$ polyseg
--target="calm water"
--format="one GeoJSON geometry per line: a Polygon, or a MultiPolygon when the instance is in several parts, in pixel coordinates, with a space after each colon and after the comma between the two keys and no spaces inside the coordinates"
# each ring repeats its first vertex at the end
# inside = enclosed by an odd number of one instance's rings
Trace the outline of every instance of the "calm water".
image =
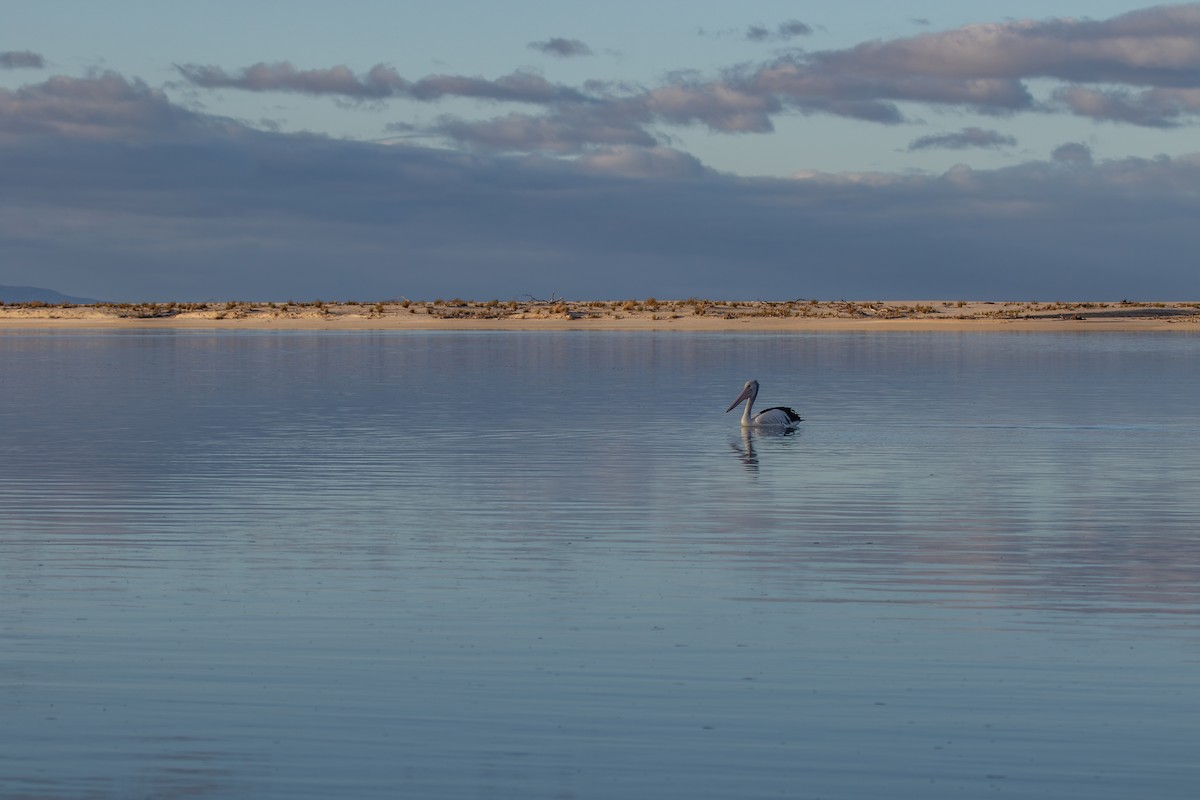
{"type": "Polygon", "coordinates": [[[526,334],[8,333],[0,345],[0,798],[968,798],[1192,798],[1200,782],[1200,335],[861,334],[845,335],[526,334]],[[727,405],[751,376],[763,384],[760,402],[794,405],[807,419],[796,435],[743,435],[727,405]]]}

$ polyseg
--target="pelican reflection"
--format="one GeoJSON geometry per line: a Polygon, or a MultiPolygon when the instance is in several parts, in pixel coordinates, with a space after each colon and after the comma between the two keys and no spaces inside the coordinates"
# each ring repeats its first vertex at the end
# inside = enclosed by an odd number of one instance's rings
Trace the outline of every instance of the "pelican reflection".
{"type": "Polygon", "coordinates": [[[731,448],[747,470],[754,474],[758,473],[760,462],[755,442],[756,438],[764,445],[789,445],[795,440],[799,438],[799,428],[767,428],[743,427],[739,438],[729,442],[731,448]]]}

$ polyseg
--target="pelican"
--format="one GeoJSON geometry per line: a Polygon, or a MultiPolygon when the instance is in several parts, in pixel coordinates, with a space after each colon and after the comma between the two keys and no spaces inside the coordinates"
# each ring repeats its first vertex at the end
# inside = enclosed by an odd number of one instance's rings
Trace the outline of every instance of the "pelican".
{"type": "Polygon", "coordinates": [[[727,409],[726,414],[745,400],[745,409],[741,419],[741,427],[776,427],[788,428],[793,427],[802,420],[796,411],[788,407],[774,407],[763,410],[756,414],[752,413],[752,407],[758,393],[759,385],[755,379],[746,382],[742,391],[727,409]]]}

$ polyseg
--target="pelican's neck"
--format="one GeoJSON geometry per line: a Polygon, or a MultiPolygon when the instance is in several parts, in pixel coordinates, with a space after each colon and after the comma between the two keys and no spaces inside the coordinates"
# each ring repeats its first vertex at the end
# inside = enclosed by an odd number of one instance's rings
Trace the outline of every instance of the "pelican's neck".
{"type": "Polygon", "coordinates": [[[752,393],[746,400],[743,414],[741,418],[741,427],[748,427],[752,426],[752,406],[756,397],[756,393],[752,393]]]}

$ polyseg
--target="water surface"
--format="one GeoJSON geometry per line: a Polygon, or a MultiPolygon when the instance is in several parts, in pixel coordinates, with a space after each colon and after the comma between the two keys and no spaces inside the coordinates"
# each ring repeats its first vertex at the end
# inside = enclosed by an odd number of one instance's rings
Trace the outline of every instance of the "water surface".
{"type": "Polygon", "coordinates": [[[1200,338],[1186,334],[1078,334],[230,333],[226,332],[0,333],[0,797],[565,798],[1191,797],[1200,779],[1194,747],[1200,735],[1200,338]],[[752,376],[766,405],[793,405],[807,419],[794,435],[743,434],[725,407],[752,376]]]}

